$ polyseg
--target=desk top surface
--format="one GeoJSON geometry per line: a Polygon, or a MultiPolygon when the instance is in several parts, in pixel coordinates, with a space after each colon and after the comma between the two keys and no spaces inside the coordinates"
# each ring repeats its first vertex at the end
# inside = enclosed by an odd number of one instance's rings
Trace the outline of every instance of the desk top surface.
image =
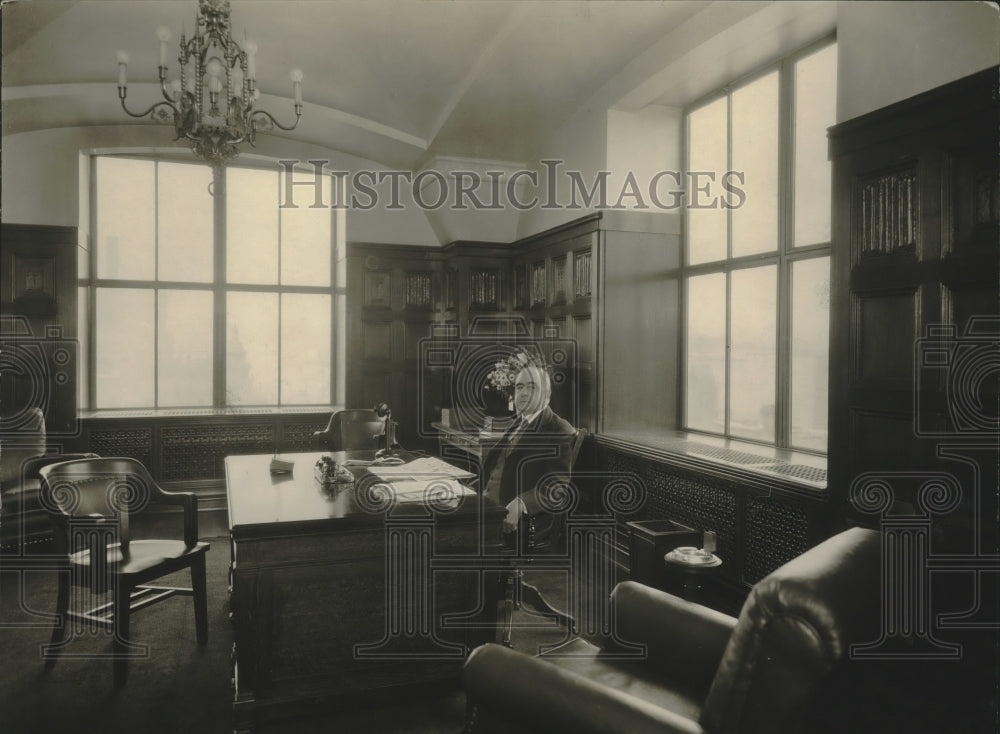
{"type": "MultiPolygon", "coordinates": [[[[426,491],[412,495],[401,491],[397,493],[390,485],[374,476],[363,466],[347,466],[355,477],[355,483],[321,484],[314,475],[315,464],[322,456],[329,456],[339,463],[350,460],[369,461],[374,458],[374,451],[283,453],[276,457],[294,464],[290,473],[272,474],[269,467],[274,454],[227,456],[225,461],[230,530],[241,527],[324,521],[339,525],[383,524],[387,512],[397,515],[444,516],[479,511],[479,495],[457,483],[428,479],[426,491]]],[[[413,457],[402,452],[401,458],[412,461],[413,457]]]]}

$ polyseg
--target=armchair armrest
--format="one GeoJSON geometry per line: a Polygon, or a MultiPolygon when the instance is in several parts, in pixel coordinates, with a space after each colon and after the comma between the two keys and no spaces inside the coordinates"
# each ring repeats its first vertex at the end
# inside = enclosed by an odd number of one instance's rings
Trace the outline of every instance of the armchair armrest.
{"type": "Polygon", "coordinates": [[[707,694],[737,622],[735,618],[699,604],[684,600],[674,595],[631,581],[626,581],[617,585],[612,594],[617,626],[621,640],[647,645],[647,664],[672,680],[682,681],[707,694]]]}
{"type": "Polygon", "coordinates": [[[588,734],[606,734],[613,732],[636,734],[703,734],[703,728],[696,722],[632,696],[599,684],[545,661],[493,644],[486,644],[474,650],[462,670],[468,705],[477,707],[477,716],[467,722],[467,731],[490,730],[494,727],[476,723],[481,713],[483,722],[502,722],[510,731],[546,733],[560,731],[588,734]]]}
{"type": "Polygon", "coordinates": [[[184,517],[184,536],[185,544],[190,547],[196,544],[199,538],[197,504],[198,506],[197,495],[192,492],[176,492],[159,489],[158,496],[158,501],[164,504],[177,505],[183,507],[184,517]]]}

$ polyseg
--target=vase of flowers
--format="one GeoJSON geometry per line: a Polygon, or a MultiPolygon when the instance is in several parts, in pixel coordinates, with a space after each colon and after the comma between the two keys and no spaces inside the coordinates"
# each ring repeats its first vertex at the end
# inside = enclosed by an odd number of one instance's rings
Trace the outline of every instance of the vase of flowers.
{"type": "Polygon", "coordinates": [[[484,405],[487,415],[497,417],[508,417],[513,414],[513,404],[514,386],[517,375],[525,366],[531,363],[531,359],[523,352],[517,352],[506,356],[494,363],[492,370],[488,373],[483,393],[484,405]]]}

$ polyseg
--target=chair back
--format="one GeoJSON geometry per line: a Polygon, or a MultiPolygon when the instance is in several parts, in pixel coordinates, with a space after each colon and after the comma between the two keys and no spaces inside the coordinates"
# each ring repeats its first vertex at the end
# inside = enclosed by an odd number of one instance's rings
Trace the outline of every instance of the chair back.
{"type": "Polygon", "coordinates": [[[321,448],[330,451],[370,450],[380,448],[385,435],[385,419],[378,416],[373,409],[348,409],[335,412],[331,417],[326,429],[317,434],[321,448]]]}
{"type": "Polygon", "coordinates": [[[163,492],[140,462],[130,458],[118,457],[107,458],[93,457],[55,463],[42,467],[39,471],[41,478],[40,499],[42,504],[50,513],[57,528],[57,541],[64,552],[73,552],[78,549],[69,532],[74,523],[84,523],[92,528],[101,527],[114,531],[123,551],[127,550],[131,539],[130,516],[161,496],[163,492]]]}
{"type": "Polygon", "coordinates": [[[835,700],[830,689],[836,681],[847,679],[837,674],[848,664],[850,644],[870,642],[878,638],[880,626],[880,533],[855,527],[830,538],[777,569],[754,586],[743,607],[709,691],[701,716],[702,727],[716,734],[756,734],[808,731],[807,721],[815,715],[814,707],[819,698],[835,700]]]}
{"type": "Polygon", "coordinates": [[[550,487],[555,502],[563,498],[557,494],[566,492],[565,498],[570,501],[571,506],[564,511],[551,514],[543,527],[535,517],[528,517],[527,550],[529,554],[558,553],[562,551],[567,515],[572,507],[573,494],[578,493],[580,488],[573,481],[573,474],[582,446],[589,433],[586,428],[579,428],[574,435],[570,447],[568,487],[561,487],[559,482],[553,483],[550,487]]]}

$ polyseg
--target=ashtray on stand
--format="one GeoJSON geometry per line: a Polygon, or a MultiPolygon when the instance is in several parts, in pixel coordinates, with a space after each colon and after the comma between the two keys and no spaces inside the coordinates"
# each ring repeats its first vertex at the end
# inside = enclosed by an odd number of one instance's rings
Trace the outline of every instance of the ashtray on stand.
{"type": "Polygon", "coordinates": [[[687,601],[700,602],[702,582],[703,577],[713,569],[722,565],[722,560],[712,552],[691,546],[683,546],[674,549],[664,555],[664,560],[667,566],[678,570],[682,578],[682,595],[687,601]]]}

